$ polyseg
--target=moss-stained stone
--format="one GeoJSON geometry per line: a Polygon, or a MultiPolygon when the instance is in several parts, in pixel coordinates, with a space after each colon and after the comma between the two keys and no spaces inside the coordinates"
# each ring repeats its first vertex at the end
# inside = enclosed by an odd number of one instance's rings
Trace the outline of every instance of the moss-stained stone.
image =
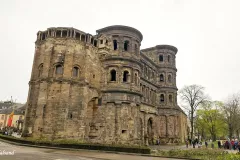
{"type": "Polygon", "coordinates": [[[58,139],[72,139],[94,143],[119,144],[138,144],[142,145],[155,143],[157,139],[165,143],[170,143],[183,142],[186,137],[186,116],[182,111],[177,104],[176,69],[175,62],[177,50],[175,47],[167,45],[159,45],[148,49],[140,50],[142,35],[139,31],[133,28],[125,26],[112,26],[97,30],[98,34],[94,36],[83,32],[73,28],[49,28],[45,31],[39,31],[37,35],[36,46],[31,78],[29,84],[29,92],[24,127],[24,135],[29,134],[34,138],[45,137],[53,140],[58,139]],[[164,78],[159,78],[161,74],[164,78]]]}

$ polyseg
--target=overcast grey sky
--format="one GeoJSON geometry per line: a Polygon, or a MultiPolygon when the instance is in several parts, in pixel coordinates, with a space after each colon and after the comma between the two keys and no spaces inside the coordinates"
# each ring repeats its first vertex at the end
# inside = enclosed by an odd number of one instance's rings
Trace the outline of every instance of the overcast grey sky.
{"type": "Polygon", "coordinates": [[[238,70],[240,66],[239,60],[240,56],[240,24],[239,20],[240,12],[240,1],[235,0],[121,0],[117,1],[109,0],[40,0],[0,0],[0,17],[1,21],[0,30],[1,59],[0,66],[1,71],[0,90],[0,100],[7,100],[12,96],[20,102],[26,102],[28,91],[28,83],[30,78],[33,60],[36,35],[37,31],[46,29],[49,27],[73,27],[91,34],[95,34],[97,29],[111,25],[125,25],[133,27],[139,30],[143,35],[143,39],[141,49],[150,47],[161,44],[175,45],[178,49],[176,65],[178,69],[177,76],[177,85],[179,89],[186,85],[195,84],[199,84],[206,87],[206,93],[210,95],[213,100],[222,100],[230,94],[240,90],[240,75],[238,70]]]}

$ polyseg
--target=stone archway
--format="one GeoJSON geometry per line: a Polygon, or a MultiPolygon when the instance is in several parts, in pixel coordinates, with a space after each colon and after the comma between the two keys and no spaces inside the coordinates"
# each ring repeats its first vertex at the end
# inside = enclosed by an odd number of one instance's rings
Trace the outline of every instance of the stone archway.
{"type": "Polygon", "coordinates": [[[153,139],[154,135],[153,128],[153,119],[151,118],[149,118],[147,124],[147,131],[148,143],[149,145],[153,145],[154,143],[153,139]]]}

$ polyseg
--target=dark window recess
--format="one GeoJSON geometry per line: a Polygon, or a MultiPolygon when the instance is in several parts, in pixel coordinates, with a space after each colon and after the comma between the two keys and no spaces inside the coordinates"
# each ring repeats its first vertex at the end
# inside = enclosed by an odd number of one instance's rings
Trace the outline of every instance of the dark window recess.
{"type": "Polygon", "coordinates": [[[97,47],[97,40],[94,40],[94,46],[97,47]]]}
{"type": "Polygon", "coordinates": [[[94,40],[95,39],[91,38],[91,44],[93,44],[94,40]]]}
{"type": "Polygon", "coordinates": [[[117,50],[117,40],[113,40],[114,50],[117,50]]]}
{"type": "Polygon", "coordinates": [[[123,76],[123,82],[128,82],[129,71],[128,73],[128,71],[124,71],[123,76]]]}
{"type": "Polygon", "coordinates": [[[78,77],[79,69],[78,67],[74,67],[73,70],[73,77],[78,77]]]}
{"type": "Polygon", "coordinates": [[[76,32],[76,36],[75,37],[76,39],[80,39],[80,33],[76,32]]]}
{"type": "Polygon", "coordinates": [[[98,106],[101,106],[102,104],[102,98],[99,98],[98,101],[98,106]]]}
{"type": "Polygon", "coordinates": [[[62,37],[67,37],[67,31],[65,30],[66,31],[62,31],[62,37]]]}
{"type": "Polygon", "coordinates": [[[100,44],[103,44],[103,40],[100,40],[100,44]]]}
{"type": "Polygon", "coordinates": [[[43,105],[43,115],[42,113],[43,117],[45,117],[46,107],[46,105],[43,105]]]}
{"type": "Polygon", "coordinates": [[[128,49],[129,41],[125,41],[124,44],[124,50],[127,51],[128,51],[128,49]]]}
{"type": "Polygon", "coordinates": [[[44,32],[42,35],[42,40],[45,40],[46,36],[44,32]]]}
{"type": "Polygon", "coordinates": [[[122,132],[123,134],[127,132],[127,130],[122,130],[122,132]]]}
{"type": "Polygon", "coordinates": [[[63,74],[63,69],[62,65],[57,65],[56,68],[56,72],[54,73],[61,75],[59,74],[63,74]]]}
{"type": "Polygon", "coordinates": [[[159,55],[159,61],[162,62],[163,62],[163,55],[159,55]]]}
{"type": "Polygon", "coordinates": [[[108,44],[108,40],[106,40],[106,44],[108,44]]]}
{"type": "Polygon", "coordinates": [[[93,74],[93,78],[95,78],[95,74],[93,74]]]}
{"type": "Polygon", "coordinates": [[[81,41],[83,41],[84,43],[85,39],[85,35],[81,35],[81,41]]]}
{"type": "Polygon", "coordinates": [[[111,81],[116,81],[116,71],[115,70],[111,70],[111,74],[110,72],[111,76],[111,81]]]}
{"type": "Polygon", "coordinates": [[[160,101],[163,102],[164,102],[164,95],[162,93],[160,96],[160,101]]]}
{"type": "Polygon", "coordinates": [[[162,73],[160,76],[160,81],[163,82],[164,81],[164,77],[162,73]]]}
{"type": "Polygon", "coordinates": [[[70,112],[68,118],[71,119],[73,118],[72,112],[71,114],[70,112]]]}
{"type": "Polygon", "coordinates": [[[59,31],[56,31],[56,37],[61,37],[61,31],[57,30],[59,31]]]}

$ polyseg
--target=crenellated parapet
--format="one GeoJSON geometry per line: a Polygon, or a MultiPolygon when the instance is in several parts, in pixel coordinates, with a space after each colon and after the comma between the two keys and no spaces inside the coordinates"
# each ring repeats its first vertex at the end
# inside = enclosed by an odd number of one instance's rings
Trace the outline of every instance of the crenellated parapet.
{"type": "Polygon", "coordinates": [[[39,31],[37,34],[37,38],[36,42],[40,42],[44,41],[49,38],[64,38],[77,40],[83,42],[90,44],[91,44],[96,47],[97,47],[98,43],[97,37],[74,28],[66,27],[51,27],[44,31],[39,31]]]}

